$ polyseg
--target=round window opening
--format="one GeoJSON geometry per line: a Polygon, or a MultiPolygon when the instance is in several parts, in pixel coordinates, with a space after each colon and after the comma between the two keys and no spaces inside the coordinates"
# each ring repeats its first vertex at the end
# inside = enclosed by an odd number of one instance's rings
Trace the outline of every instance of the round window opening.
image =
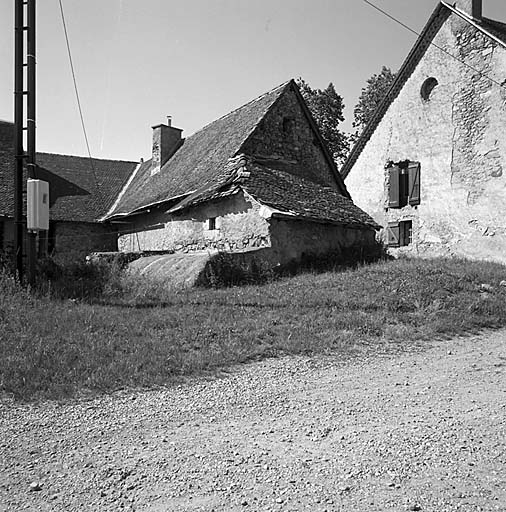
{"type": "Polygon", "coordinates": [[[432,77],[426,79],[422,85],[420,93],[423,100],[425,101],[429,101],[431,94],[434,89],[438,84],[438,82],[436,78],[432,77]]]}

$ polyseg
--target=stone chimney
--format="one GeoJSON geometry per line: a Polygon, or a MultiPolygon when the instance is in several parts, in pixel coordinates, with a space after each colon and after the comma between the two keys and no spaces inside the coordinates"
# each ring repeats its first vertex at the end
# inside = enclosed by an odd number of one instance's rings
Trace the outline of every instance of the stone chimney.
{"type": "Polygon", "coordinates": [[[455,0],[455,7],[476,19],[481,21],[483,12],[482,13],[482,8],[483,0],[455,0]]]}
{"type": "Polygon", "coordinates": [[[183,130],[171,126],[171,119],[169,116],[168,119],[167,124],[160,124],[152,127],[153,129],[152,155],[151,172],[151,176],[158,174],[163,166],[180,146],[183,140],[181,136],[183,130]]]}

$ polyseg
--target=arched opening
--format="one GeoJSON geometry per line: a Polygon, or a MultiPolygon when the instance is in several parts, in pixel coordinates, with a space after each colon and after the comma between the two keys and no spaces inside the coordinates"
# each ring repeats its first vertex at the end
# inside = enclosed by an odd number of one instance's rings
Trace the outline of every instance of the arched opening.
{"type": "Polygon", "coordinates": [[[425,101],[429,101],[431,95],[433,90],[438,84],[438,83],[437,79],[433,77],[429,77],[423,82],[420,93],[423,100],[425,101]]]}

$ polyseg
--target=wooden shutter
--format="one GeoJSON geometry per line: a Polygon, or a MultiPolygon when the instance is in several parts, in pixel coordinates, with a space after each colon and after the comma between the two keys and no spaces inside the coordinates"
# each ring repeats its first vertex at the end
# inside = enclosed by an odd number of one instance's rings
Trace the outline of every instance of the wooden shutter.
{"type": "Polygon", "coordinates": [[[420,163],[414,162],[409,164],[408,171],[409,169],[409,203],[411,206],[420,205],[420,163]]]}
{"type": "Polygon", "coordinates": [[[387,245],[393,247],[399,247],[400,245],[400,227],[399,223],[388,223],[387,230],[387,245]]]}
{"type": "Polygon", "coordinates": [[[394,166],[389,169],[389,207],[394,208],[400,208],[400,170],[398,166],[394,166]]]}

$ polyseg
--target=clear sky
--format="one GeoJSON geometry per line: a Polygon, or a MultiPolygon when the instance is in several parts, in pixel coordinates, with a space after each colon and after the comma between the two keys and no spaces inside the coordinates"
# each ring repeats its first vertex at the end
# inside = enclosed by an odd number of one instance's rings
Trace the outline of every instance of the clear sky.
{"type": "MultiPolygon", "coordinates": [[[[324,88],[332,81],[346,103],[344,128],[351,128],[353,107],[366,80],[386,65],[397,71],[417,37],[358,0],[63,0],[72,51],[92,155],[98,157],[137,160],[150,157],[151,126],[165,121],[168,114],[173,116],[173,125],[183,129],[185,137],[219,117],[291,78],[302,77],[313,87],[324,88]]],[[[37,118],[39,151],[85,155],[86,149],[80,124],[67,56],[58,0],[37,1],[38,17],[38,99],[37,118]]],[[[13,120],[13,0],[0,0],[0,119],[13,120]]],[[[419,32],[436,5],[436,0],[373,0],[377,4],[419,32]]],[[[484,0],[484,15],[506,22],[506,0],[484,0]]]]}

